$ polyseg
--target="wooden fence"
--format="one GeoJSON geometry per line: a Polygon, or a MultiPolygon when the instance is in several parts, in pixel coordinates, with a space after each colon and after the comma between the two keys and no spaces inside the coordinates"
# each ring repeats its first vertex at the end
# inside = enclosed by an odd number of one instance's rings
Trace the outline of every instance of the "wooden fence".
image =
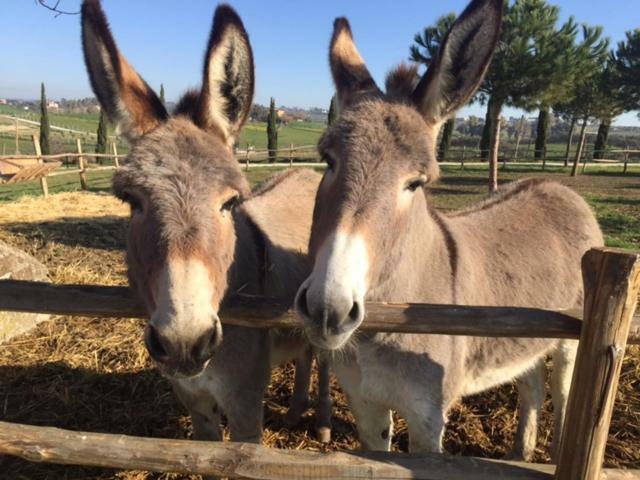
{"type": "MultiPolygon", "coordinates": [[[[626,343],[640,343],[640,323],[633,317],[640,287],[640,255],[613,249],[600,248],[589,251],[583,258],[584,312],[527,308],[409,304],[405,305],[367,304],[367,317],[361,328],[376,331],[487,336],[578,338],[579,343],[558,466],[437,455],[366,452],[322,453],[274,450],[256,445],[155,439],[62,430],[0,422],[0,453],[15,455],[33,461],[204,474],[255,479],[343,478],[394,479],[554,479],[561,480],[640,479],[640,471],[602,469],[605,444],[626,343]]],[[[0,282],[0,310],[6,310],[89,316],[142,317],[144,312],[124,287],[62,285],[4,280],[0,282]]],[[[294,328],[299,326],[295,316],[287,307],[259,297],[240,296],[223,304],[221,315],[225,323],[260,328],[294,328]]]]}

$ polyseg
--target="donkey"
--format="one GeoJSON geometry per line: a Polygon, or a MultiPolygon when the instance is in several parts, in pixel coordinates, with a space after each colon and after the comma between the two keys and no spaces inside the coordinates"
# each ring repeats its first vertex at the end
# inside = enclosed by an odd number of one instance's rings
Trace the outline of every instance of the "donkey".
{"type": "Polygon", "coordinates": [[[410,450],[440,452],[447,411],[459,398],[517,379],[521,395],[520,420],[513,456],[530,460],[535,448],[538,413],[544,396],[544,361],[547,354],[553,355],[555,365],[552,382],[557,440],[561,428],[575,353],[575,342],[540,339],[496,338],[402,334],[354,334],[365,317],[365,300],[375,301],[528,306],[547,308],[578,307],[582,304],[580,261],[585,250],[603,243],[600,229],[587,203],[570,189],[550,181],[530,180],[514,183],[484,202],[453,215],[442,215],[431,206],[427,189],[439,176],[434,146],[440,125],[471,98],[484,76],[499,38],[503,0],[473,0],[453,25],[434,61],[420,79],[415,69],[400,67],[388,75],[385,95],[377,87],[356,48],[347,19],[336,19],[330,47],[330,60],[341,116],[319,141],[319,151],[328,165],[316,197],[309,251],[314,263],[311,275],[301,284],[295,303],[310,341],[317,347],[330,350],[345,349],[335,359],[332,366],[354,412],[362,444],[367,449],[389,450],[392,431],[391,407],[395,409],[409,422],[410,450]]]}
{"type": "MultiPolygon", "coordinates": [[[[254,90],[254,63],[249,38],[237,13],[227,5],[217,7],[206,53],[202,89],[185,94],[171,117],[156,95],[118,51],[99,0],[86,0],[82,7],[82,37],[85,60],[91,84],[101,106],[133,146],[124,166],[116,171],[113,181],[114,193],[131,207],[126,256],[130,283],[149,316],[144,338],[147,350],[191,414],[195,439],[221,440],[220,415],[226,413],[233,441],[259,442],[262,435],[263,396],[269,381],[272,366],[296,357],[295,390],[286,420],[292,424],[306,408],[313,351],[301,331],[296,334],[228,326],[223,331],[217,311],[226,293],[240,291],[251,294],[263,294],[292,303],[298,286],[309,272],[306,259],[315,194],[321,177],[313,171],[292,171],[277,177],[252,194],[232,152],[233,144],[249,114],[254,90]]],[[[322,440],[328,440],[330,404],[327,365],[320,364],[320,397],[316,425],[322,440]]]]}

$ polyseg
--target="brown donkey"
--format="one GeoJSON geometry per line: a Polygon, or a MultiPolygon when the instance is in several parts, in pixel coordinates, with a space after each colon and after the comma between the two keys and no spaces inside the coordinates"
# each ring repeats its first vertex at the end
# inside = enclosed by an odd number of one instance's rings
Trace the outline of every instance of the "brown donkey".
{"type": "Polygon", "coordinates": [[[330,62],[341,111],[340,119],[322,138],[318,147],[328,166],[317,194],[309,251],[314,261],[313,271],[299,291],[295,302],[310,341],[321,349],[345,349],[332,365],[354,411],[363,446],[373,449],[390,449],[392,407],[408,420],[411,450],[440,451],[447,410],[462,397],[518,378],[520,397],[520,420],[513,456],[531,458],[536,442],[538,412],[544,397],[544,360],[547,353],[554,356],[553,388],[556,434],[559,439],[574,357],[575,342],[540,339],[483,338],[437,335],[353,334],[365,317],[364,300],[558,308],[580,307],[582,303],[580,260],[586,249],[603,244],[601,232],[590,208],[574,191],[553,182],[530,180],[512,184],[485,202],[447,217],[431,207],[427,188],[439,175],[434,146],[440,125],[471,98],[488,67],[499,36],[503,0],[473,0],[455,23],[429,69],[420,79],[414,69],[400,68],[388,76],[386,95],[378,89],[356,49],[347,19],[336,19],[330,50],[330,62]]]}
{"type": "MultiPolygon", "coordinates": [[[[126,251],[130,283],[150,315],[144,338],[148,351],[192,415],[195,438],[221,440],[220,413],[226,413],[233,440],[259,442],[262,434],[263,395],[268,384],[272,365],[297,357],[295,390],[287,420],[296,420],[305,408],[308,392],[312,352],[303,335],[227,326],[223,332],[217,312],[226,292],[263,294],[292,302],[296,289],[308,273],[306,258],[315,193],[320,179],[313,171],[298,171],[279,176],[253,195],[230,149],[250,111],[254,88],[254,64],[249,40],[239,16],[226,4],[217,8],[206,54],[202,90],[186,94],[170,117],[155,94],[118,51],[98,0],[86,0],[82,8],[82,34],[85,59],[92,87],[106,113],[133,145],[124,166],[117,171],[113,181],[115,194],[132,206],[126,251]]],[[[321,399],[316,420],[323,438],[328,438],[330,402],[327,365],[320,369],[321,399]]]]}

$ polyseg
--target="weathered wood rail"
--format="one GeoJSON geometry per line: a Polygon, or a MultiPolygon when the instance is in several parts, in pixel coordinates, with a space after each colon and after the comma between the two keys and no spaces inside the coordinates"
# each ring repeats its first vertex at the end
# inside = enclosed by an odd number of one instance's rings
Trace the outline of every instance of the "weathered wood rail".
{"type": "MultiPolygon", "coordinates": [[[[367,316],[361,328],[368,331],[407,333],[508,337],[567,338],[579,339],[583,316],[579,310],[548,310],[518,307],[460,306],[454,305],[367,303],[367,316]]],[[[142,308],[134,299],[128,287],[86,285],[58,285],[47,283],[10,280],[0,280],[0,310],[96,317],[116,317],[143,318],[145,314],[142,308]]],[[[300,328],[300,322],[295,313],[287,306],[266,298],[246,295],[236,295],[223,305],[220,319],[226,324],[256,328],[272,328],[291,329],[300,328]]],[[[635,317],[631,328],[628,343],[640,344],[640,317],[635,317]]]]}
{"type": "MultiPolygon", "coordinates": [[[[234,478],[291,480],[310,479],[354,479],[495,480],[499,479],[524,480],[552,480],[556,468],[552,465],[502,461],[471,457],[458,457],[435,454],[410,454],[379,452],[340,452],[322,453],[306,451],[273,449],[254,444],[226,442],[209,442],[148,438],[121,435],[72,431],[48,427],[40,427],[0,422],[0,451],[32,461],[104,467],[212,475],[234,478]]],[[[604,469],[598,480],[640,480],[640,470],[626,470],[604,469]]]]}
{"type": "MultiPolygon", "coordinates": [[[[624,480],[640,480],[640,471],[602,469],[605,446],[625,347],[629,343],[640,343],[640,326],[634,316],[640,288],[640,254],[599,247],[584,254],[582,267],[585,296],[584,316],[575,311],[526,308],[411,304],[368,304],[368,316],[362,326],[365,330],[390,332],[522,337],[580,338],[557,469],[553,466],[429,454],[408,454],[372,452],[322,453],[276,450],[254,445],[141,438],[119,435],[78,432],[0,422],[0,453],[19,456],[32,461],[203,474],[258,479],[328,478],[485,480],[501,478],[515,480],[624,480]]],[[[0,310],[9,310],[98,317],[143,317],[144,313],[125,287],[62,285],[4,280],[0,282],[0,310]]],[[[225,323],[260,328],[298,328],[298,321],[287,307],[263,298],[236,295],[223,305],[221,317],[225,323]]]]}

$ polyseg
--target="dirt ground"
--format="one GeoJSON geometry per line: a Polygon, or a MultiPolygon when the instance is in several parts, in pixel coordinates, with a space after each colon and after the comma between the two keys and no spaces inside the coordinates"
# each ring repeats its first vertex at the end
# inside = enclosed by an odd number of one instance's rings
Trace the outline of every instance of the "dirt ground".
{"type": "MultiPolygon", "coordinates": [[[[0,347],[0,419],[8,421],[90,431],[173,438],[190,437],[190,422],[185,410],[174,397],[167,383],[155,370],[142,343],[142,322],[130,319],[111,319],[55,317],[33,331],[0,347]]],[[[27,198],[0,206],[0,239],[28,252],[48,266],[52,282],[126,284],[123,250],[127,208],[107,193],[61,193],[47,199],[27,198]]],[[[466,399],[451,411],[445,437],[445,450],[452,454],[501,458],[512,444],[516,426],[517,393],[513,386],[509,385],[466,399]]],[[[334,381],[333,441],[325,447],[313,439],[313,409],[309,410],[300,425],[291,430],[285,428],[283,420],[293,383],[293,367],[287,365],[274,371],[265,402],[265,444],[279,448],[320,450],[355,449],[359,446],[353,418],[342,394],[334,381]]],[[[640,348],[627,349],[606,455],[606,466],[640,468],[640,348]]],[[[0,457],[0,479],[123,479],[127,480],[197,478],[135,471],[121,471],[30,463],[16,458],[0,457]]],[[[548,462],[551,437],[551,404],[547,398],[539,432],[535,461],[548,462]]],[[[393,448],[407,450],[407,430],[402,420],[398,418],[393,448]]],[[[636,177],[627,185],[637,193],[638,181],[636,177]]],[[[591,178],[592,183],[608,180],[603,178],[591,178]]],[[[457,186],[444,184],[441,189],[457,186]]]]}

